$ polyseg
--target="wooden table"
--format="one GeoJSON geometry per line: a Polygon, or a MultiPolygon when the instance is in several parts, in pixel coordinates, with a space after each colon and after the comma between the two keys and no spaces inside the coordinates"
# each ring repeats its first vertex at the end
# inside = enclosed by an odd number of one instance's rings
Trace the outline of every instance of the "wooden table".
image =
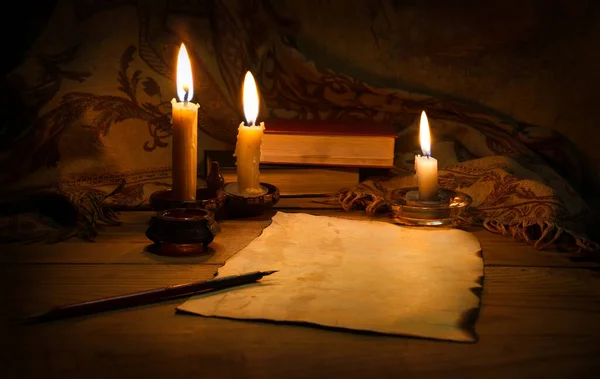
{"type": "MultiPolygon", "coordinates": [[[[400,337],[366,335],[306,327],[199,317],[174,313],[181,300],[46,324],[23,326],[2,322],[2,378],[201,378],[428,378],[466,377],[481,378],[568,378],[600,377],[600,279],[597,265],[565,253],[537,251],[522,243],[480,229],[473,232],[480,239],[485,263],[485,277],[481,311],[476,327],[480,339],[475,345],[400,337]]],[[[57,305],[189,281],[209,279],[227,259],[257,236],[269,222],[269,217],[221,222],[222,232],[211,245],[214,253],[206,257],[178,258],[159,257],[143,251],[149,243],[144,234],[151,212],[122,213],[123,226],[104,229],[95,243],[69,241],[53,245],[3,245],[1,257],[2,298],[1,313],[4,321],[42,311],[57,305]]],[[[279,210],[357,218],[367,217],[360,211],[346,213],[338,209],[322,209],[309,199],[301,201],[281,199],[279,210]]]]}

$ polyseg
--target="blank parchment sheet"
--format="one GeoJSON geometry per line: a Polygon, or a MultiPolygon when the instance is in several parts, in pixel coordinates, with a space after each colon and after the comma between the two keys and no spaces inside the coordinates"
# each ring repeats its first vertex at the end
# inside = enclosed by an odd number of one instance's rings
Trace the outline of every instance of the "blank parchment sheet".
{"type": "Polygon", "coordinates": [[[467,342],[475,342],[474,324],[479,308],[483,274],[483,265],[479,241],[470,233],[455,229],[406,227],[381,221],[355,220],[305,214],[278,212],[261,235],[227,261],[218,271],[218,277],[237,275],[254,271],[280,270],[256,283],[192,297],[177,309],[198,315],[251,320],[268,320],[292,323],[315,324],[328,327],[467,342]]]}

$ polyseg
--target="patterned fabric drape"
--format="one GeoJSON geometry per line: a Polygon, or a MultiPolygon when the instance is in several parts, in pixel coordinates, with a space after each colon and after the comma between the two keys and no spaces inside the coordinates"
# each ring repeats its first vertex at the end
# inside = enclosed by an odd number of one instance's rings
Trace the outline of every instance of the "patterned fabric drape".
{"type": "MultiPolygon", "coordinates": [[[[264,118],[325,119],[365,119],[395,122],[399,133],[395,174],[411,176],[412,158],[418,149],[413,120],[425,109],[432,123],[432,132],[446,169],[440,177],[444,186],[473,189],[475,195],[494,190],[495,195],[481,200],[478,205],[490,230],[524,228],[528,224],[514,221],[526,218],[528,223],[548,223],[574,237],[576,247],[595,248],[572,219],[589,211],[565,177],[578,186],[584,169],[575,151],[556,134],[546,129],[521,123],[472,104],[398,88],[380,88],[342,74],[344,67],[323,67],[302,53],[296,42],[302,34],[302,23],[277,2],[270,0],[206,0],[193,2],[96,0],[83,2],[59,1],[46,29],[31,50],[26,61],[8,76],[14,93],[25,110],[1,128],[10,141],[4,141],[0,161],[5,169],[0,176],[2,191],[12,213],[21,213],[32,200],[60,196],[73,209],[73,222],[53,223],[37,236],[46,239],[49,230],[59,230],[56,239],[77,235],[91,239],[97,232],[97,223],[118,223],[114,209],[144,208],[151,193],[170,184],[170,101],[174,94],[176,52],[181,42],[186,42],[193,66],[196,102],[200,103],[199,127],[206,135],[233,146],[242,113],[240,89],[245,71],[249,69],[258,77],[264,118]],[[520,179],[543,183],[543,190],[515,184],[520,179]],[[527,199],[540,205],[528,208],[521,204],[527,199]],[[555,204],[541,213],[542,204],[555,204]],[[491,210],[499,205],[503,212],[491,210]]],[[[26,239],[41,228],[19,228],[21,215],[4,221],[6,238],[26,239]]],[[[365,193],[357,189],[345,193],[345,206],[365,193]]],[[[62,213],[61,207],[51,209],[53,214],[62,213]]],[[[354,201],[351,206],[369,205],[354,201]]],[[[36,217],[36,226],[44,222],[36,217]]]]}

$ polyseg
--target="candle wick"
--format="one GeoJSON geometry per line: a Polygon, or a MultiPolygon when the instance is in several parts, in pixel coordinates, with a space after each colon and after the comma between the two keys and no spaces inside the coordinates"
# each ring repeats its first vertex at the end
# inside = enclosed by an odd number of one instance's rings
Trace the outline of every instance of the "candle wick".
{"type": "Polygon", "coordinates": [[[183,85],[183,88],[185,92],[184,97],[184,106],[187,106],[189,93],[189,89],[188,85],[183,85]]]}

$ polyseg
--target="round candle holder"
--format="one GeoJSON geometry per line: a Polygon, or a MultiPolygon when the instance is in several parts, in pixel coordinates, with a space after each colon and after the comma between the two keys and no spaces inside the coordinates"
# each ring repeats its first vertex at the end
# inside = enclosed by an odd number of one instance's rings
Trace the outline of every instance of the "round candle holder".
{"type": "Polygon", "coordinates": [[[438,189],[438,199],[429,201],[427,200],[420,200],[417,186],[397,189],[387,193],[386,200],[391,210],[391,218],[398,224],[414,226],[451,226],[455,225],[461,216],[465,215],[467,207],[472,203],[471,197],[464,193],[442,188],[438,189]]]}
{"type": "Polygon", "coordinates": [[[208,210],[195,208],[177,208],[158,212],[151,220],[145,236],[156,244],[149,250],[157,254],[175,256],[185,256],[203,254],[208,252],[207,248],[214,238],[220,231],[220,226],[216,223],[213,212],[208,210]]]}
{"type": "Polygon", "coordinates": [[[222,189],[200,188],[196,188],[196,201],[183,201],[174,199],[172,189],[159,190],[151,194],[149,201],[151,208],[156,211],[160,211],[178,208],[196,208],[205,209],[216,213],[220,209],[223,207],[227,199],[226,193],[222,189]]]}
{"type": "Polygon", "coordinates": [[[235,218],[242,217],[250,217],[259,215],[273,207],[280,200],[280,193],[278,188],[271,184],[262,182],[260,183],[261,187],[265,189],[265,193],[249,196],[241,195],[238,189],[237,182],[230,182],[224,184],[223,190],[228,198],[227,200],[226,207],[228,215],[235,218]]]}

